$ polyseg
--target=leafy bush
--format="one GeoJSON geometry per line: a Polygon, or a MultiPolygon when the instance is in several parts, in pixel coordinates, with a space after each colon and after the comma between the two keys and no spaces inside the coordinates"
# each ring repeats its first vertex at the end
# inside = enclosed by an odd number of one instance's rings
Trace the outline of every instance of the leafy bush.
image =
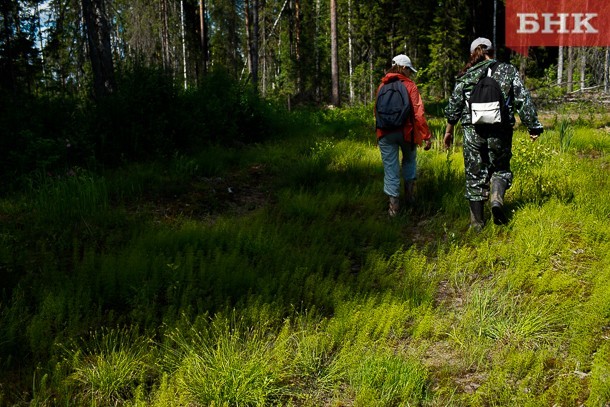
{"type": "Polygon", "coordinates": [[[0,138],[0,173],[12,183],[22,176],[38,170],[52,173],[61,172],[71,165],[87,162],[92,157],[91,145],[83,139],[83,120],[78,100],[72,98],[47,96],[43,97],[33,97],[1,95],[0,100],[0,127],[2,134],[0,138]]]}
{"type": "Polygon", "coordinates": [[[168,158],[177,153],[197,153],[211,145],[239,145],[264,141],[284,133],[287,116],[276,106],[264,101],[252,87],[235,80],[221,70],[209,74],[198,88],[183,92],[175,86],[173,79],[161,70],[135,66],[119,74],[117,92],[96,102],[79,100],[71,97],[8,97],[0,102],[0,126],[4,133],[0,140],[0,175],[18,176],[42,170],[63,175],[74,167],[113,167],[129,162],[168,158]]]}

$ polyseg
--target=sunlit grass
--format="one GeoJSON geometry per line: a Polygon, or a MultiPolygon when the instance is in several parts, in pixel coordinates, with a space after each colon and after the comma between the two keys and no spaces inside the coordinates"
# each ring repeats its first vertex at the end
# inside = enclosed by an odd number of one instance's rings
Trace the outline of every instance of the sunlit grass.
{"type": "Polygon", "coordinates": [[[137,329],[111,329],[93,332],[91,336],[79,344],[75,343],[66,349],[66,363],[70,368],[71,372],[66,379],[68,386],[73,386],[73,398],[68,395],[60,395],[66,402],[82,403],[95,406],[116,405],[121,405],[134,397],[137,388],[150,380],[154,374],[153,355],[152,348],[143,336],[138,335],[137,329]]]}
{"type": "MultiPolygon", "coordinates": [[[[7,287],[0,292],[0,368],[17,370],[19,358],[33,357],[32,404],[39,405],[68,404],[162,406],[202,405],[371,406],[422,405],[606,405],[610,400],[606,343],[610,318],[609,288],[610,195],[607,135],[603,128],[587,128],[583,121],[558,121],[534,144],[522,128],[515,132],[513,166],[515,181],[506,198],[511,222],[501,227],[490,223],[479,235],[467,232],[468,218],[460,140],[446,152],[439,142],[445,121],[432,118],[430,125],[437,139],[431,151],[418,150],[418,203],[393,219],[387,218],[381,161],[367,108],[318,112],[300,120],[315,131],[307,137],[297,136],[240,149],[214,149],[194,156],[173,156],[169,162],[133,165],[129,171],[43,179],[20,196],[0,201],[0,265],[7,287]],[[195,184],[230,174],[251,189],[268,188],[268,198],[250,210],[223,210],[223,200],[193,190],[195,184]],[[216,199],[214,210],[201,216],[162,216],[153,210],[186,196],[201,200],[216,199]],[[249,176],[253,166],[261,171],[263,179],[249,176]]],[[[16,397],[1,383],[0,400],[16,397]]]]}

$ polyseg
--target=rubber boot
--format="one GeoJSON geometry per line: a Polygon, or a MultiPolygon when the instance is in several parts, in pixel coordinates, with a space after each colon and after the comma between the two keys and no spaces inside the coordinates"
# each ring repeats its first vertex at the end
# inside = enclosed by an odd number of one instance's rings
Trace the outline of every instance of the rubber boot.
{"type": "Polygon", "coordinates": [[[491,209],[493,220],[496,225],[503,225],[508,223],[508,219],[504,211],[504,197],[507,185],[506,181],[500,178],[492,178],[490,187],[491,203],[491,209]]]}
{"type": "Polygon", "coordinates": [[[390,217],[395,217],[398,213],[400,209],[400,205],[399,198],[390,196],[389,199],[389,206],[388,213],[390,217]]]}
{"type": "Polygon", "coordinates": [[[407,180],[404,185],[405,199],[406,203],[409,204],[413,204],[415,201],[415,180],[407,180]]]}
{"type": "Polygon", "coordinates": [[[469,201],[470,207],[470,229],[478,233],[483,229],[485,223],[484,218],[484,201],[469,201]]]}

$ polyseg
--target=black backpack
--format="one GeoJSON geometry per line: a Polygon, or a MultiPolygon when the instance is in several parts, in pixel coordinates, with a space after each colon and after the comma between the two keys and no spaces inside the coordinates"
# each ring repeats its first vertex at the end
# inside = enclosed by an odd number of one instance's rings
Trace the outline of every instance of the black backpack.
{"type": "Polygon", "coordinates": [[[508,101],[505,101],[499,83],[491,76],[500,63],[496,62],[487,68],[478,82],[472,89],[469,100],[471,113],[471,123],[480,130],[491,130],[495,128],[507,126],[509,123],[508,101]]]}
{"type": "Polygon", "coordinates": [[[403,127],[410,113],[411,105],[408,93],[404,84],[398,79],[384,84],[380,89],[377,96],[376,105],[376,126],[378,129],[387,130],[397,129],[403,127]]]}

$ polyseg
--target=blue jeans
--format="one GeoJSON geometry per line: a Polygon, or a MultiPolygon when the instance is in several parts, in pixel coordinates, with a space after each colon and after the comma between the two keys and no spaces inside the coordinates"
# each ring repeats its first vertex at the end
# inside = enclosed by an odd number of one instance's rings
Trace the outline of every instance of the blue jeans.
{"type": "Polygon", "coordinates": [[[384,191],[388,196],[399,197],[400,193],[400,174],[402,166],[402,177],[407,181],[416,179],[416,146],[404,140],[402,132],[388,134],[379,139],[378,143],[384,168],[384,191]],[[402,165],[399,161],[399,150],[402,151],[402,165]]]}

